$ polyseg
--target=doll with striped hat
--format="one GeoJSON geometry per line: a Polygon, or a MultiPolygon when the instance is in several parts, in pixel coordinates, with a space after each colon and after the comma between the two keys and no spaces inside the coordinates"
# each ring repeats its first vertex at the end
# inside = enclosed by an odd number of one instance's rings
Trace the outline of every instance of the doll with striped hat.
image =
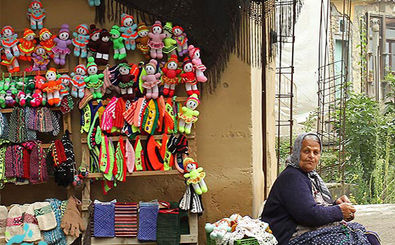
{"type": "Polygon", "coordinates": [[[149,39],[148,35],[149,31],[149,29],[146,25],[146,24],[142,22],[143,23],[139,23],[137,30],[138,36],[136,40],[137,45],[137,49],[141,51],[147,58],[149,58],[148,54],[149,48],[148,43],[149,39]]]}
{"type": "Polygon", "coordinates": [[[121,16],[121,25],[120,30],[122,33],[122,37],[125,41],[125,45],[127,50],[135,50],[136,47],[135,40],[138,36],[137,31],[137,24],[134,23],[134,16],[123,13],[121,16]]]}
{"type": "Polygon", "coordinates": [[[87,24],[81,24],[76,27],[76,32],[73,32],[74,39],[73,37],[72,42],[72,43],[74,46],[74,54],[76,57],[80,57],[83,58],[87,57],[87,45],[89,41],[89,30],[87,24]]]}
{"type": "Polygon", "coordinates": [[[53,57],[53,54],[52,49],[54,48],[56,44],[54,41],[54,40],[56,36],[51,33],[47,28],[42,28],[39,33],[40,44],[46,51],[51,58],[53,57]]]}
{"type": "Polygon", "coordinates": [[[44,85],[43,91],[47,93],[48,105],[53,106],[60,105],[60,100],[61,102],[60,96],[61,84],[61,80],[58,78],[60,77],[57,73],[55,68],[49,68],[46,73],[45,75],[46,81],[44,85]]]}
{"type": "Polygon", "coordinates": [[[20,38],[19,41],[18,47],[20,51],[20,54],[19,59],[29,61],[31,61],[31,55],[33,52],[34,51],[36,42],[35,38],[36,34],[30,29],[26,28],[24,31],[23,36],[23,38],[20,38]]]}
{"type": "Polygon", "coordinates": [[[71,73],[72,79],[71,81],[72,85],[71,95],[76,98],[80,98],[81,99],[83,98],[85,93],[84,92],[86,85],[85,81],[84,80],[86,77],[87,70],[85,65],[84,64],[80,64],[76,66],[73,73],[71,73]]]}
{"type": "Polygon", "coordinates": [[[28,16],[30,20],[30,23],[31,29],[35,30],[39,29],[39,30],[43,28],[43,21],[46,16],[45,14],[45,10],[42,7],[42,5],[41,0],[32,0],[29,6],[28,11],[28,16]]]}
{"type": "Polygon", "coordinates": [[[98,68],[95,62],[93,57],[88,57],[87,71],[89,75],[83,80],[86,82],[86,87],[89,88],[93,96],[93,99],[100,99],[102,98],[101,87],[103,86],[103,82],[104,74],[97,74],[98,70],[98,68]]]}
{"type": "Polygon", "coordinates": [[[11,60],[14,56],[17,57],[20,55],[19,49],[17,45],[18,44],[18,40],[17,35],[14,30],[11,26],[6,26],[2,28],[1,32],[1,36],[0,43],[4,50],[4,52],[8,60],[11,60]]]}

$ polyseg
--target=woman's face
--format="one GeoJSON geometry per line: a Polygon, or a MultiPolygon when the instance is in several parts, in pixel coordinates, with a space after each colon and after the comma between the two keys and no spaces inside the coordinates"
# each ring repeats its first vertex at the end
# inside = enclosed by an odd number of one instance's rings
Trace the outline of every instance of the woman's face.
{"type": "Polygon", "coordinates": [[[317,141],[310,139],[307,139],[303,140],[302,145],[300,156],[300,160],[299,165],[301,169],[305,172],[310,172],[314,170],[317,166],[320,159],[321,154],[320,149],[320,145],[317,141]]]}

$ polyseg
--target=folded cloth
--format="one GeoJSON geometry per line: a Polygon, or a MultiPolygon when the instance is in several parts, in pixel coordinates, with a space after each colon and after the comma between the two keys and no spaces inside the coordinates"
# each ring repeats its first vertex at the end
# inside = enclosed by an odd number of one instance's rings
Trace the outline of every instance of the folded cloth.
{"type": "Polygon", "coordinates": [[[49,202],[52,210],[55,216],[55,223],[56,225],[54,229],[48,231],[44,231],[43,233],[44,241],[48,243],[50,245],[66,245],[67,243],[66,237],[60,225],[61,224],[62,214],[62,207],[66,203],[56,199],[46,199],[46,202],[49,202]]]}
{"type": "Polygon", "coordinates": [[[157,244],[160,245],[176,245],[180,244],[180,219],[179,212],[178,208],[174,209],[161,209],[158,214],[157,223],[157,233],[156,231],[157,239],[157,244]]]}
{"type": "Polygon", "coordinates": [[[143,241],[156,241],[157,221],[159,207],[158,203],[146,202],[140,202],[139,205],[139,221],[138,236],[138,240],[143,241]]]}
{"type": "Polygon", "coordinates": [[[115,204],[115,236],[120,237],[133,237],[137,236],[137,203],[118,202],[116,203],[115,204]]]}
{"type": "Polygon", "coordinates": [[[41,232],[39,228],[37,218],[35,217],[34,208],[34,204],[29,204],[26,211],[23,215],[23,223],[26,225],[28,225],[28,230],[30,230],[32,232],[25,236],[24,241],[28,242],[32,242],[41,240],[42,239],[41,232]]]}
{"type": "Polygon", "coordinates": [[[94,211],[94,236],[97,237],[114,237],[115,235],[114,225],[115,217],[115,206],[114,202],[106,203],[95,202],[94,211]]]}
{"type": "Polygon", "coordinates": [[[6,236],[5,237],[6,241],[10,240],[10,238],[16,235],[21,235],[24,233],[23,228],[23,221],[22,219],[23,209],[21,205],[15,205],[13,206],[12,206],[8,213],[6,224],[6,233],[5,231],[6,236]]]}
{"type": "Polygon", "coordinates": [[[37,202],[35,203],[34,204],[34,212],[35,216],[37,219],[40,230],[45,231],[51,230],[55,228],[57,224],[56,218],[53,210],[49,202],[37,202]]]}

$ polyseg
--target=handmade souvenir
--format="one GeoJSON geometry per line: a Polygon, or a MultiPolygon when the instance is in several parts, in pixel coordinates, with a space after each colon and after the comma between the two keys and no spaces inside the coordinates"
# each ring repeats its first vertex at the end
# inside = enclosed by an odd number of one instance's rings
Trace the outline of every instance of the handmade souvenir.
{"type": "Polygon", "coordinates": [[[149,39],[148,35],[149,31],[149,28],[144,24],[146,23],[140,23],[138,26],[137,33],[138,31],[138,36],[136,40],[137,45],[137,49],[139,49],[147,58],[149,57],[148,53],[149,49],[148,43],[149,39]]]}
{"type": "Polygon", "coordinates": [[[76,32],[73,32],[74,39],[73,37],[72,42],[72,44],[75,46],[74,51],[74,55],[77,57],[81,56],[79,57],[83,58],[87,57],[87,45],[89,41],[89,33],[88,26],[85,24],[81,24],[76,27],[76,32]]]}
{"type": "Polygon", "coordinates": [[[159,79],[161,75],[160,74],[159,72],[156,72],[157,62],[156,60],[152,59],[145,65],[145,69],[142,71],[146,73],[144,75],[142,72],[141,80],[143,81],[142,86],[142,87],[146,89],[146,98],[148,99],[152,98],[154,99],[158,98],[159,94],[159,90],[158,85],[160,83],[159,79]]]}
{"type": "Polygon", "coordinates": [[[9,73],[19,72],[20,70],[19,63],[16,57],[14,56],[10,59],[8,59],[4,54],[0,63],[0,64],[6,66],[9,73]]]}
{"type": "Polygon", "coordinates": [[[52,49],[55,47],[56,43],[54,42],[55,36],[46,28],[42,28],[39,33],[40,45],[43,46],[43,47],[50,56],[53,57],[53,54],[52,49]]]}
{"type": "Polygon", "coordinates": [[[101,2],[101,0],[88,0],[89,6],[100,6],[101,2]]]}
{"type": "Polygon", "coordinates": [[[188,43],[187,45],[188,38],[187,38],[183,28],[179,26],[175,26],[172,30],[173,34],[173,38],[176,40],[177,44],[177,51],[179,56],[183,56],[183,55],[187,54],[188,50],[188,43]]]}
{"type": "Polygon", "coordinates": [[[26,104],[30,106],[32,106],[33,96],[32,98],[35,88],[35,83],[33,78],[27,78],[24,85],[24,90],[26,97],[26,104]]]}
{"type": "Polygon", "coordinates": [[[172,37],[173,36],[172,29],[173,27],[171,22],[166,22],[165,26],[163,27],[163,31],[166,36],[163,40],[164,45],[163,49],[163,53],[164,53],[170,56],[171,55],[176,55],[177,43],[172,37]]]}
{"type": "Polygon", "coordinates": [[[55,41],[56,45],[53,49],[54,57],[53,59],[56,64],[61,65],[65,65],[66,55],[70,54],[70,50],[67,45],[70,45],[72,41],[70,39],[69,27],[67,24],[63,24],[60,29],[59,32],[58,37],[54,37],[54,43],[55,41]]]}
{"type": "Polygon", "coordinates": [[[192,61],[187,57],[184,60],[183,67],[183,71],[181,75],[181,82],[186,84],[185,85],[186,91],[189,96],[193,94],[197,94],[199,95],[200,93],[197,87],[197,83],[195,71],[192,61]]]}
{"type": "Polygon", "coordinates": [[[72,87],[71,94],[73,97],[82,99],[84,96],[84,92],[86,85],[84,80],[87,72],[86,67],[84,64],[80,64],[76,66],[74,70],[74,73],[70,74],[72,75],[72,81],[71,79],[72,87]]]}
{"type": "Polygon", "coordinates": [[[197,162],[196,162],[191,158],[188,157],[183,160],[184,170],[188,173],[184,174],[184,176],[187,180],[187,185],[192,185],[196,194],[201,195],[202,193],[206,193],[208,190],[207,186],[204,180],[206,174],[203,172],[203,168],[199,167],[198,166],[197,162]]]}
{"type": "Polygon", "coordinates": [[[127,94],[129,95],[133,94],[133,87],[135,76],[131,74],[130,73],[131,68],[129,64],[125,63],[122,63],[118,65],[119,75],[117,78],[118,82],[119,80],[118,87],[120,88],[122,96],[123,95],[127,94]]]}
{"type": "Polygon", "coordinates": [[[43,27],[43,20],[46,16],[45,15],[45,11],[42,7],[42,5],[41,0],[32,0],[29,6],[28,11],[28,17],[29,15],[31,29],[35,30],[44,28],[43,27]]]}
{"type": "Polygon", "coordinates": [[[37,45],[34,50],[34,54],[33,52],[32,57],[34,63],[32,67],[29,68],[25,71],[38,71],[42,70],[43,71],[47,69],[47,66],[50,61],[50,59],[46,51],[43,46],[39,45],[37,45]]]}
{"type": "Polygon", "coordinates": [[[86,82],[86,87],[89,88],[93,95],[93,99],[98,99],[102,98],[101,88],[103,84],[103,80],[102,80],[104,76],[103,74],[97,74],[98,70],[98,68],[94,61],[94,57],[90,57],[88,58],[87,71],[89,75],[83,80],[86,82]]]}
{"type": "Polygon", "coordinates": [[[179,83],[180,77],[179,79],[179,75],[181,72],[180,68],[179,70],[178,68],[178,64],[177,55],[171,55],[170,59],[168,61],[162,69],[162,73],[163,73],[162,79],[164,83],[163,95],[171,97],[173,96],[175,91],[175,86],[179,83]]]}
{"type": "Polygon", "coordinates": [[[28,29],[26,28],[23,34],[23,38],[20,38],[19,41],[18,47],[20,51],[20,54],[19,59],[27,61],[31,61],[31,54],[33,53],[35,46],[36,42],[35,38],[36,34],[30,29],[28,29]]]}
{"type": "Polygon", "coordinates": [[[148,33],[148,37],[150,38],[148,45],[150,48],[150,54],[151,58],[155,58],[162,59],[163,56],[162,49],[164,45],[162,41],[166,36],[166,34],[162,33],[163,28],[160,21],[155,21],[155,22],[151,28],[151,32],[148,33]]]}
{"type": "Polygon", "coordinates": [[[199,82],[205,82],[207,81],[207,77],[205,76],[203,72],[207,69],[206,68],[202,63],[201,59],[200,58],[200,49],[193,46],[194,45],[189,45],[188,49],[189,53],[189,58],[191,59],[195,69],[196,79],[199,82]]]}
{"type": "Polygon", "coordinates": [[[2,28],[1,33],[1,44],[4,50],[5,55],[8,60],[12,60],[13,56],[18,57],[20,54],[17,44],[18,44],[17,34],[15,33],[13,28],[10,26],[6,26],[2,28]]]}
{"type": "Polygon", "coordinates": [[[110,39],[111,35],[106,29],[102,29],[99,36],[100,38],[98,44],[97,51],[96,55],[95,60],[98,65],[107,65],[107,64],[109,60],[109,54],[112,44],[110,39]]]}
{"type": "Polygon", "coordinates": [[[59,79],[61,82],[61,88],[59,92],[60,94],[60,100],[61,100],[66,96],[70,94],[70,88],[71,80],[72,80],[68,74],[64,74],[60,76],[59,79]]]}
{"type": "Polygon", "coordinates": [[[48,104],[52,106],[61,104],[60,103],[60,96],[61,82],[58,75],[57,76],[56,69],[54,68],[49,68],[45,75],[46,81],[44,85],[43,91],[47,93],[48,104]]]}
{"type": "Polygon", "coordinates": [[[87,45],[88,51],[88,57],[95,57],[99,45],[100,39],[100,31],[96,26],[95,24],[91,24],[90,27],[90,33],[89,37],[90,37],[87,45]]]}
{"type": "Polygon", "coordinates": [[[181,110],[178,114],[179,118],[179,132],[182,133],[190,134],[192,125],[194,123],[198,120],[199,112],[200,111],[195,110],[200,103],[200,102],[197,95],[193,94],[193,95],[189,96],[181,110]]]}
{"type": "Polygon", "coordinates": [[[123,38],[121,36],[120,30],[119,26],[115,25],[110,29],[111,39],[113,43],[114,53],[114,60],[121,60],[125,58],[127,54],[126,55],[126,51],[125,46],[123,42],[123,38]]]}
{"type": "Polygon", "coordinates": [[[33,98],[31,103],[33,107],[37,107],[41,105],[45,105],[47,101],[47,98],[45,93],[43,93],[43,91],[45,83],[45,77],[38,75],[34,77],[35,84],[35,88],[34,93],[32,96],[33,98]]]}
{"type": "Polygon", "coordinates": [[[125,41],[125,45],[127,50],[135,50],[136,46],[135,41],[138,35],[136,29],[137,31],[137,24],[134,23],[134,18],[132,15],[128,15],[124,13],[121,16],[121,25],[120,30],[122,33],[122,37],[125,41]]]}

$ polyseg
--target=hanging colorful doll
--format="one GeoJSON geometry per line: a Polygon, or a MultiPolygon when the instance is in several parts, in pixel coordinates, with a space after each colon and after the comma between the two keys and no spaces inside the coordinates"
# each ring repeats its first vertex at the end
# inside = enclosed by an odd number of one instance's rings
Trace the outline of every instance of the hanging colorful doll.
{"type": "Polygon", "coordinates": [[[201,59],[200,58],[200,49],[193,46],[194,45],[189,45],[188,49],[189,53],[189,58],[191,59],[195,69],[196,79],[199,82],[205,82],[207,81],[207,77],[205,76],[203,72],[207,69],[206,68],[202,63],[201,59]]]}
{"type": "Polygon", "coordinates": [[[20,38],[19,41],[18,48],[19,46],[20,54],[19,59],[22,60],[31,62],[31,55],[33,52],[35,48],[36,41],[35,38],[36,34],[30,29],[26,28],[24,31],[23,36],[23,38],[20,38]]]}
{"type": "Polygon", "coordinates": [[[195,93],[199,95],[200,93],[197,87],[197,82],[194,67],[192,62],[187,56],[184,60],[183,67],[183,73],[179,76],[181,76],[181,82],[186,84],[185,85],[186,91],[189,96],[195,93]]]}
{"type": "Polygon", "coordinates": [[[142,73],[141,80],[143,81],[142,86],[142,87],[146,89],[146,98],[149,99],[154,99],[158,98],[159,94],[159,90],[158,85],[160,83],[159,79],[161,75],[159,72],[156,72],[157,65],[157,61],[153,59],[151,59],[145,66],[145,68],[142,73]]]}
{"type": "Polygon", "coordinates": [[[16,57],[14,56],[10,59],[9,59],[4,55],[2,55],[1,58],[2,59],[0,63],[2,65],[6,66],[8,71],[8,72],[12,73],[21,71],[20,70],[19,63],[16,57]]]}
{"type": "Polygon", "coordinates": [[[42,92],[45,87],[45,77],[38,75],[34,77],[35,88],[34,93],[32,96],[33,99],[31,103],[33,107],[37,107],[41,105],[45,105],[47,101],[47,98],[46,93],[42,92]]]}
{"type": "Polygon", "coordinates": [[[118,65],[119,69],[119,75],[117,78],[118,82],[119,80],[118,86],[120,89],[122,95],[132,95],[133,93],[133,87],[135,76],[131,74],[130,73],[131,68],[129,64],[125,63],[122,63],[118,65]]]}
{"type": "Polygon", "coordinates": [[[175,55],[176,55],[177,43],[172,37],[172,30],[173,26],[171,22],[166,22],[165,26],[163,27],[163,31],[166,36],[166,37],[163,41],[164,45],[163,49],[163,53],[167,54],[169,56],[174,54],[175,55]]]}
{"type": "Polygon", "coordinates": [[[179,79],[179,75],[181,72],[180,68],[179,70],[178,68],[178,64],[177,55],[171,55],[171,56],[168,61],[162,69],[162,73],[163,73],[162,79],[164,83],[163,95],[171,97],[173,97],[175,90],[176,85],[179,83],[180,77],[179,79]]]}
{"type": "Polygon", "coordinates": [[[29,6],[28,11],[28,17],[29,15],[31,29],[35,30],[39,29],[39,30],[43,28],[43,20],[46,16],[45,15],[45,11],[42,7],[42,4],[40,0],[32,0],[29,6]]]}
{"type": "Polygon", "coordinates": [[[94,57],[90,57],[88,58],[87,71],[89,75],[89,76],[84,79],[86,83],[86,87],[89,88],[93,96],[93,99],[98,99],[102,98],[101,88],[103,84],[103,80],[104,74],[97,74],[98,70],[98,68],[94,61],[94,57]]]}
{"type": "Polygon", "coordinates": [[[100,65],[107,65],[109,60],[109,53],[112,46],[111,40],[110,39],[111,35],[106,29],[102,29],[99,36],[100,38],[98,44],[97,51],[95,59],[97,64],[100,65]]]}
{"type": "Polygon", "coordinates": [[[185,55],[188,51],[188,43],[187,45],[188,38],[187,38],[183,28],[179,26],[175,26],[172,30],[173,34],[173,38],[175,39],[177,43],[177,47],[178,55],[181,56],[185,55]]]}
{"type": "Polygon", "coordinates": [[[55,68],[49,68],[45,75],[46,81],[46,82],[43,87],[43,91],[47,94],[48,103],[50,106],[59,105],[60,103],[60,96],[61,82],[55,68]]]}
{"type": "Polygon", "coordinates": [[[134,18],[132,15],[128,15],[124,13],[121,16],[121,25],[120,30],[122,33],[122,37],[125,41],[125,45],[127,50],[135,50],[136,46],[135,41],[138,35],[136,29],[137,31],[137,24],[134,23],[134,18]]]}
{"type": "Polygon", "coordinates": [[[149,28],[144,24],[146,23],[140,23],[138,26],[137,30],[138,34],[138,38],[136,39],[137,47],[148,59],[149,57],[148,53],[149,49],[148,43],[149,39],[148,35],[149,31],[149,28]]]}
{"type": "Polygon", "coordinates": [[[67,46],[71,44],[69,26],[68,24],[63,24],[60,29],[59,32],[58,37],[54,37],[54,43],[55,41],[56,45],[52,50],[54,55],[53,61],[54,59],[55,64],[60,65],[65,65],[66,57],[67,54],[70,54],[71,50],[67,46]]]}
{"type": "Polygon", "coordinates": [[[47,66],[50,61],[50,59],[46,51],[43,46],[39,45],[37,45],[34,50],[34,54],[33,52],[32,57],[33,62],[34,62],[32,67],[26,69],[26,71],[30,72],[31,71],[43,71],[47,69],[47,66]]]}
{"type": "Polygon", "coordinates": [[[88,26],[85,24],[81,24],[76,27],[76,32],[73,32],[74,39],[73,37],[72,42],[72,43],[75,47],[74,50],[74,54],[76,57],[80,57],[83,58],[87,57],[87,45],[89,41],[89,33],[88,26]]]}
{"type": "Polygon", "coordinates": [[[76,66],[74,70],[74,73],[71,74],[72,78],[71,83],[72,83],[72,87],[71,94],[73,97],[82,99],[84,96],[84,92],[86,85],[84,80],[86,77],[87,70],[85,65],[84,64],[80,64],[76,66]]]}
{"type": "Polygon", "coordinates": [[[90,27],[90,37],[87,45],[88,51],[88,56],[86,57],[95,57],[99,45],[100,39],[100,29],[97,28],[95,24],[91,24],[90,27]]]}
{"type": "MultiPolygon", "coordinates": [[[[72,80],[68,74],[62,74],[59,78],[59,79],[61,82],[61,88],[59,92],[60,94],[60,101],[63,101],[62,100],[62,99],[70,94],[70,85],[72,80]]],[[[61,102],[59,104],[60,105],[61,102]]]]}
{"type": "Polygon", "coordinates": [[[208,190],[207,186],[204,180],[204,179],[206,175],[204,171],[203,173],[203,168],[199,167],[198,166],[197,162],[196,162],[191,158],[188,157],[183,160],[183,163],[184,169],[187,173],[183,176],[187,179],[186,183],[189,185],[193,185],[192,186],[196,194],[200,195],[207,192],[208,190]]]}
{"type": "Polygon", "coordinates": [[[53,53],[52,50],[55,46],[57,44],[53,41],[56,37],[46,28],[42,28],[39,33],[40,44],[46,51],[50,57],[53,57],[53,53]]]}
{"type": "Polygon", "coordinates": [[[2,28],[1,33],[1,44],[4,50],[4,52],[8,60],[11,60],[13,56],[18,57],[20,54],[17,44],[18,44],[17,34],[15,34],[14,29],[10,26],[6,26],[2,28]]]}
{"type": "Polygon", "coordinates": [[[162,33],[163,28],[160,21],[155,21],[155,22],[151,28],[151,32],[148,33],[148,37],[150,38],[150,42],[149,40],[148,45],[150,48],[150,54],[151,58],[155,58],[162,59],[163,57],[162,49],[164,45],[162,41],[166,36],[166,34],[162,33]]]}
{"type": "Polygon", "coordinates": [[[198,120],[199,112],[200,111],[195,110],[200,103],[200,102],[197,95],[193,94],[194,95],[189,96],[185,103],[185,106],[183,106],[181,111],[178,113],[179,121],[179,132],[182,133],[190,134],[192,125],[194,123],[198,120]]]}
{"type": "Polygon", "coordinates": [[[125,46],[123,42],[123,38],[121,37],[120,28],[119,26],[115,25],[111,28],[110,32],[111,36],[112,43],[113,41],[114,55],[114,60],[121,60],[127,57],[125,46]]]}

